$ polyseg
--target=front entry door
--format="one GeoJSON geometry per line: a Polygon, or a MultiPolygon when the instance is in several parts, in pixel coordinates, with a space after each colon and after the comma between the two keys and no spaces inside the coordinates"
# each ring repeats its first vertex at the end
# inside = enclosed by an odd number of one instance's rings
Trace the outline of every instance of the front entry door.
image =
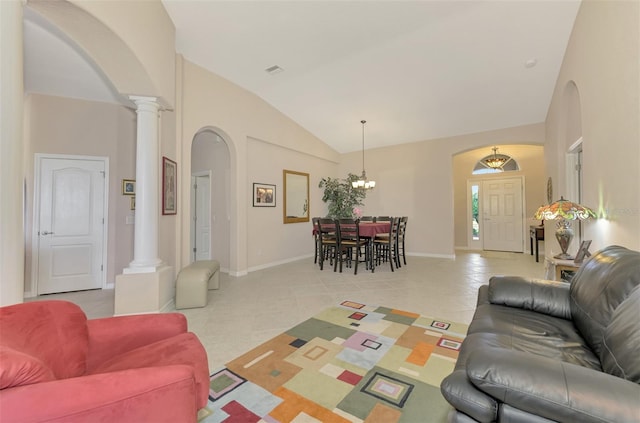
{"type": "Polygon", "coordinates": [[[42,157],[39,161],[39,209],[36,213],[37,225],[37,293],[42,294],[102,288],[104,267],[103,259],[104,245],[106,192],[105,159],[94,159],[52,158],[42,157]]]}
{"type": "Polygon", "coordinates": [[[522,179],[518,178],[510,178],[506,179],[495,179],[483,181],[482,189],[483,237],[483,249],[488,250],[518,252],[523,252],[523,224],[522,179]]]}

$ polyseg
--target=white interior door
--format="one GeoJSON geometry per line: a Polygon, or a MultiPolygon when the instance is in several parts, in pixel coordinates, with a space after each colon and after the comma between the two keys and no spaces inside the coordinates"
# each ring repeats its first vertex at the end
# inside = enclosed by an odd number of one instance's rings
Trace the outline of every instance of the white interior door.
{"type": "Polygon", "coordinates": [[[482,188],[483,248],[487,250],[523,252],[523,205],[522,178],[507,178],[505,179],[495,179],[483,181],[482,188]]]}
{"type": "Polygon", "coordinates": [[[54,158],[43,157],[39,161],[38,205],[36,234],[37,238],[37,293],[41,294],[102,288],[103,283],[104,237],[106,190],[105,160],[54,158]]]}
{"type": "Polygon", "coordinates": [[[192,195],[195,200],[193,209],[194,213],[193,219],[194,227],[192,239],[194,251],[194,260],[207,260],[211,259],[211,185],[210,174],[193,175],[193,191],[192,195]]]}

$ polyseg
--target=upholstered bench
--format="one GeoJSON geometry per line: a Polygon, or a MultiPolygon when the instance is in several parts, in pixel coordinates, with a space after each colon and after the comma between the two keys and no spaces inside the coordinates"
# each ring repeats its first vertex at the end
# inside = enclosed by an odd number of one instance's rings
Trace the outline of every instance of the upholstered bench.
{"type": "Polygon", "coordinates": [[[194,262],[180,270],[177,277],[176,284],[176,294],[175,303],[176,309],[203,307],[207,305],[207,291],[210,289],[219,289],[219,272],[220,266],[218,261],[212,260],[203,260],[194,262]]]}

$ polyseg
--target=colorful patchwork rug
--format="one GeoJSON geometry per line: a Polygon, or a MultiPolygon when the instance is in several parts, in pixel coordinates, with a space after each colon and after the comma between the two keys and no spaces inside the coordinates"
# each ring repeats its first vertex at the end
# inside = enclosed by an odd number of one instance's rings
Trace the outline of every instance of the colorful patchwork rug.
{"type": "Polygon", "coordinates": [[[467,329],[466,325],[395,309],[347,301],[328,309],[232,361],[211,376],[209,405],[201,422],[300,422],[444,422],[450,408],[440,393],[439,386],[442,379],[452,371],[467,329]]]}

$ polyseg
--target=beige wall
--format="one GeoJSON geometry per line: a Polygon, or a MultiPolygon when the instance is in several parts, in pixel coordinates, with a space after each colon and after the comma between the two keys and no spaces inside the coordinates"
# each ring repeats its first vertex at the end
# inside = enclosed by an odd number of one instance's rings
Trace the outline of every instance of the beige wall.
{"type": "MultiPolygon", "coordinates": [[[[640,47],[640,1],[603,1],[585,0],[580,7],[557,82],[546,121],[547,146],[545,153],[546,172],[554,180],[554,192],[561,194],[567,190],[565,156],[577,133],[583,136],[583,203],[595,209],[602,218],[584,224],[584,238],[593,240],[592,251],[613,243],[640,250],[640,96],[640,47]]],[[[559,253],[559,248],[556,242],[547,242],[545,246],[547,255],[559,253]]],[[[575,252],[579,244],[575,240],[568,252],[575,252]]]]}
{"type": "Polygon", "coordinates": [[[336,175],[337,165],[328,160],[250,137],[247,144],[248,186],[246,200],[248,208],[248,270],[254,270],[277,263],[282,263],[304,257],[312,257],[314,250],[311,221],[283,224],[283,173],[283,169],[309,173],[309,205],[310,217],[327,215],[326,205],[321,201],[323,193],[318,184],[322,177],[336,175]],[[253,207],[252,188],[254,182],[276,185],[276,207],[253,207]]]}
{"type": "MultiPolygon", "coordinates": [[[[455,173],[453,157],[458,153],[482,147],[488,150],[494,145],[510,145],[515,142],[543,145],[544,140],[544,124],[536,124],[485,132],[369,150],[365,153],[365,165],[368,177],[377,181],[376,189],[369,192],[363,209],[365,214],[380,215],[409,216],[407,231],[407,253],[420,256],[455,257],[454,235],[455,217],[458,210],[454,203],[455,173]]],[[[360,174],[362,166],[361,151],[343,155],[339,168],[341,177],[346,176],[348,172],[360,174]]]]}
{"type": "Polygon", "coordinates": [[[109,199],[108,244],[107,283],[112,284],[116,274],[121,272],[133,258],[133,225],[125,225],[125,217],[134,214],[130,207],[130,198],[121,194],[121,183],[123,178],[135,180],[135,113],[121,106],[73,99],[32,94],[28,96],[25,103],[28,119],[28,137],[25,148],[26,216],[25,228],[26,256],[25,293],[32,290],[31,281],[32,249],[31,240],[33,223],[34,177],[34,154],[39,153],[74,155],[109,157],[109,199]]]}
{"type": "MultiPolygon", "coordinates": [[[[302,224],[287,225],[287,236],[270,239],[261,234],[263,230],[278,224],[274,214],[263,213],[253,216],[251,191],[253,182],[280,181],[282,176],[275,176],[285,168],[294,170],[317,169],[316,160],[322,163],[319,174],[331,174],[340,157],[337,153],[297,124],[255,95],[200,67],[178,57],[178,92],[183,106],[178,112],[178,139],[182,150],[181,193],[181,242],[182,264],[189,263],[189,213],[190,203],[188,181],[191,174],[191,163],[186,159],[190,157],[193,138],[204,129],[209,129],[220,135],[229,147],[230,159],[230,266],[231,275],[243,275],[250,268],[261,265],[265,258],[258,259],[248,251],[250,247],[253,251],[281,250],[287,244],[310,252],[313,245],[310,236],[304,245],[288,242],[287,238],[293,231],[295,239],[302,239],[305,233],[310,234],[310,228],[302,224]],[[298,157],[289,153],[261,158],[263,165],[249,166],[250,161],[253,156],[250,139],[261,140],[277,149],[301,153],[311,158],[300,161],[298,157]],[[271,166],[273,174],[263,174],[266,165],[271,166]],[[257,225],[258,231],[249,230],[250,225],[257,225]]],[[[314,201],[312,196],[311,205],[313,213],[314,201]]]]}

